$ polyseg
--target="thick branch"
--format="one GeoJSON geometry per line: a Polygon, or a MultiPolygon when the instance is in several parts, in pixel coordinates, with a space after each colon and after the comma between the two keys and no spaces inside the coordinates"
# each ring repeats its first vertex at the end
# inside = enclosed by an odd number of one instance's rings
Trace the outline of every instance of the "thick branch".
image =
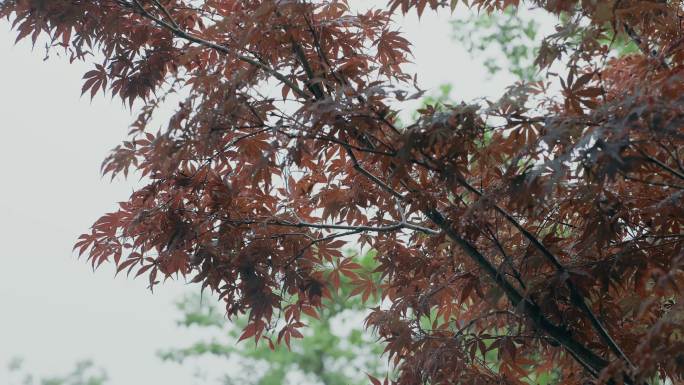
{"type": "MultiPolygon", "coordinates": [[[[587,304],[584,298],[572,281],[568,277],[565,281],[571,295],[571,301],[588,317],[593,328],[604,342],[616,356],[622,359],[632,367],[634,366],[631,361],[608,332],[602,323],[587,304]]],[[[498,205],[492,202],[492,207],[519,231],[536,249],[540,251],[549,262],[561,273],[568,273],[567,269],[553,253],[545,246],[539,240],[535,235],[530,232],[508,212],[498,205]]],[[[480,197],[483,197],[483,193],[459,176],[455,179],[464,187],[480,197]]]]}
{"type": "Polygon", "coordinates": [[[472,244],[457,234],[452,228],[450,223],[437,211],[433,209],[424,213],[429,218],[455,243],[475,262],[479,265],[489,277],[502,289],[513,306],[522,305],[522,309],[539,329],[547,333],[562,345],[574,357],[584,366],[591,368],[591,372],[594,376],[607,366],[607,361],[597,355],[573,338],[568,331],[554,324],[544,316],[540,308],[533,302],[522,296],[518,290],[502,275],[498,271],[472,244]]]}

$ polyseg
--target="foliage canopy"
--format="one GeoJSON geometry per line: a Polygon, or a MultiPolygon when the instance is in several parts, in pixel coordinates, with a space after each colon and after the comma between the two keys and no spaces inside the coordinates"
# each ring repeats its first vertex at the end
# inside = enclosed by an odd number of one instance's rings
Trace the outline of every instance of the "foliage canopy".
{"type": "MultiPolygon", "coordinates": [[[[151,287],[172,274],[186,276],[225,299],[227,315],[249,314],[241,337],[275,343],[301,337],[302,314],[315,314],[347,275],[363,300],[379,290],[385,305],[373,309],[366,321],[382,338],[388,356],[398,364],[397,384],[522,383],[535,373],[551,372],[565,383],[645,383],[660,380],[681,381],[684,375],[683,271],[684,165],[682,161],[684,40],[681,2],[669,0],[536,0],[525,3],[564,17],[555,32],[541,40],[536,61],[542,81],[513,85],[502,98],[482,105],[462,104],[423,108],[415,121],[400,127],[395,124],[399,104],[410,97],[413,76],[401,70],[410,56],[410,43],[391,24],[392,14],[454,8],[458,0],[392,0],[383,8],[353,13],[345,1],[264,0],[6,0],[0,3],[0,16],[13,20],[19,38],[47,36],[52,46],[94,66],[84,77],[83,93],[108,92],[141,109],[127,139],[103,163],[103,172],[113,176],[134,170],[148,181],[114,212],[104,215],[75,245],[95,266],[111,259],[120,270],[148,276],[151,287]],[[379,284],[340,251],[353,237],[377,252],[379,284]],[[156,132],[148,123],[171,92],[184,97],[165,128],[156,132]],[[617,37],[632,41],[640,51],[614,58],[610,44],[617,37]]],[[[499,13],[519,0],[469,0],[469,6],[499,13]]]]}

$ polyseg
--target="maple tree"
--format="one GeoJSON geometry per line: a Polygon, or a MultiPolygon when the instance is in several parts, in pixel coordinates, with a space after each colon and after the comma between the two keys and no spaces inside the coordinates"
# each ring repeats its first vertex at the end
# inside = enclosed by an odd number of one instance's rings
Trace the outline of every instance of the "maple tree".
{"type": "MultiPolygon", "coordinates": [[[[681,382],[684,376],[684,314],[682,310],[684,187],[682,108],[684,44],[681,2],[660,0],[536,0],[525,3],[564,17],[556,32],[541,40],[536,61],[542,81],[513,84],[501,99],[480,103],[423,107],[417,121],[396,125],[400,103],[421,95],[408,93],[415,78],[401,69],[410,57],[410,44],[390,21],[395,14],[454,8],[458,0],[390,0],[386,7],[353,13],[345,1],[248,0],[6,0],[0,3],[0,16],[11,19],[20,38],[46,36],[53,47],[63,49],[72,59],[94,63],[84,77],[83,93],[108,92],[141,109],[127,140],[104,161],[103,172],[113,176],[134,170],[148,182],[115,212],[102,216],[76,246],[96,266],[111,259],[119,270],[149,276],[150,286],[178,274],[211,289],[225,301],[228,316],[247,313],[249,321],[241,337],[274,343],[300,336],[302,314],[315,312],[346,275],[362,298],[379,289],[384,300],[365,320],[383,340],[388,356],[398,364],[397,384],[522,383],[535,373],[552,371],[565,383],[626,383],[681,382]],[[339,251],[351,240],[376,250],[380,284],[357,272],[358,266],[339,251]],[[164,129],[156,132],[149,122],[170,94],[184,97],[164,129]],[[635,43],[638,53],[615,57],[610,46],[616,35],[635,43]]],[[[490,13],[521,5],[518,0],[470,0],[465,4],[490,13]]]]}

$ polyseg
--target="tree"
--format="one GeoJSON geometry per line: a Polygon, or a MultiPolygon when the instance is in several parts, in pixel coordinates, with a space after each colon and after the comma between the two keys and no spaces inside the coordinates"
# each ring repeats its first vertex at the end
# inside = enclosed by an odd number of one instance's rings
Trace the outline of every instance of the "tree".
{"type": "MultiPolygon", "coordinates": [[[[535,13],[511,6],[498,13],[472,13],[462,18],[457,18],[451,22],[453,30],[452,39],[465,45],[468,52],[475,58],[480,60],[491,75],[502,72],[508,72],[523,81],[532,81],[539,80],[538,69],[534,62],[538,54],[536,40],[540,35],[541,23],[534,17],[540,15],[540,11],[535,13]]],[[[623,35],[617,35],[608,27],[603,38],[598,40],[609,46],[619,57],[638,52],[639,48],[633,41],[623,35]]],[[[562,13],[558,20],[561,25],[572,21],[567,14],[562,13]]]]}
{"type": "Polygon", "coordinates": [[[490,75],[506,70],[521,80],[530,81],[536,80],[538,70],[534,64],[536,53],[534,52],[536,39],[538,39],[540,23],[531,16],[525,17],[521,15],[516,7],[507,7],[501,12],[472,14],[465,18],[456,19],[451,22],[453,30],[452,40],[464,43],[469,53],[483,62],[490,75]],[[506,60],[507,64],[502,64],[501,60],[506,60]]]}
{"type": "Polygon", "coordinates": [[[95,368],[93,362],[89,360],[85,360],[77,362],[74,368],[69,374],[62,376],[43,377],[37,380],[35,375],[28,373],[24,368],[23,360],[19,358],[14,358],[8,365],[8,369],[12,374],[11,382],[9,385],[85,385],[105,385],[108,381],[108,377],[106,373],[103,369],[95,368]]]}
{"type": "MultiPolygon", "coordinates": [[[[322,271],[349,275],[361,298],[379,288],[387,306],[375,307],[365,322],[383,339],[388,356],[399,365],[395,384],[522,383],[533,373],[553,373],[565,383],[595,382],[638,384],[684,379],[684,323],[682,318],[684,187],[682,102],[684,51],[680,2],[657,0],[535,0],[528,3],[565,19],[554,33],[541,39],[536,60],[542,82],[512,85],[500,100],[422,109],[420,118],[402,128],[393,123],[402,101],[420,96],[409,92],[413,77],[401,69],[410,55],[410,44],[392,24],[391,15],[457,6],[458,1],[392,0],[384,8],[355,12],[343,1],[207,0],[6,0],[0,4],[0,14],[13,20],[19,38],[44,36],[72,59],[93,62],[82,89],[92,95],[108,91],[141,111],[128,139],[103,162],[103,173],[114,176],[134,171],[148,182],[115,212],[102,216],[75,246],[96,266],[111,259],[120,270],[148,276],[151,287],[164,278],[180,275],[214,291],[224,301],[230,318],[247,312],[248,322],[241,336],[263,343],[285,341],[300,333],[302,312],[318,310],[339,284],[322,271]],[[340,250],[351,240],[376,250],[381,285],[360,274],[340,250]],[[164,130],[157,131],[148,123],[171,93],[183,98],[164,130]],[[615,58],[608,36],[630,39],[640,52],[615,58]]],[[[467,5],[498,13],[518,0],[468,0],[467,5]]]]}
{"type": "MultiPolygon", "coordinates": [[[[365,316],[366,306],[358,296],[349,298],[352,289],[349,277],[341,276],[340,291],[331,293],[333,298],[324,300],[324,308],[317,312],[302,315],[302,320],[308,327],[303,332],[305,338],[291,341],[292,348],[281,345],[271,347],[267,345],[236,344],[247,319],[239,318],[231,323],[227,322],[221,311],[206,299],[196,294],[187,296],[176,304],[183,315],[178,325],[189,328],[194,327],[206,330],[219,329],[221,338],[197,342],[188,347],[168,349],[159,353],[161,359],[182,364],[191,359],[199,359],[208,354],[236,362],[242,370],[235,372],[226,372],[222,384],[282,385],[291,374],[302,373],[309,383],[328,385],[362,385],[368,382],[367,373],[376,376],[387,371],[386,364],[379,358],[382,350],[375,342],[375,338],[363,329],[361,324],[350,324],[349,321],[360,320],[365,316]]],[[[373,253],[369,253],[356,260],[368,274],[373,270],[373,253]]],[[[199,372],[200,377],[207,374],[199,372]]]]}

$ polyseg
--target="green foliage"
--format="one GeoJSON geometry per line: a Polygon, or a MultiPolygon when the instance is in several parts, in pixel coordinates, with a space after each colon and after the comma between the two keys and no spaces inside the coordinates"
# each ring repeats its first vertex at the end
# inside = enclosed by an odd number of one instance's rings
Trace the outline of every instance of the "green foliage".
{"type": "Polygon", "coordinates": [[[438,90],[427,95],[422,98],[420,106],[418,110],[413,112],[411,117],[413,121],[417,120],[420,116],[420,110],[430,107],[437,111],[441,111],[445,105],[449,104],[453,104],[453,99],[452,101],[450,94],[454,87],[450,84],[443,84],[439,86],[438,90]]]}
{"type": "Polygon", "coordinates": [[[432,105],[441,105],[449,103],[451,101],[450,94],[453,88],[452,84],[442,84],[439,88],[438,93],[425,96],[422,101],[423,106],[432,105]]]}
{"type": "MultiPolygon", "coordinates": [[[[540,79],[539,69],[535,62],[540,51],[539,44],[540,30],[541,26],[530,13],[521,12],[520,8],[510,6],[500,13],[482,13],[472,14],[465,18],[457,19],[452,21],[452,39],[464,45],[471,56],[480,60],[491,76],[503,72],[510,73],[520,80],[528,82],[540,79]]],[[[608,22],[604,34],[598,41],[610,48],[614,56],[623,56],[640,52],[639,47],[624,33],[616,33],[608,22]]],[[[561,13],[558,18],[557,33],[550,36],[557,36],[561,34],[569,34],[569,39],[579,46],[584,29],[577,24],[575,19],[566,13],[561,13]]]]}
{"type": "Polygon", "coordinates": [[[610,47],[613,51],[616,56],[625,56],[631,54],[636,54],[640,52],[639,48],[627,35],[623,34],[615,34],[611,28],[608,28],[607,37],[600,42],[602,42],[610,47]]]}
{"type": "Polygon", "coordinates": [[[461,42],[472,56],[480,58],[490,74],[493,75],[503,70],[508,72],[525,81],[532,81],[538,78],[537,70],[533,63],[537,53],[535,45],[540,25],[535,20],[521,16],[517,7],[506,7],[504,12],[491,14],[475,14],[463,19],[458,19],[451,22],[453,30],[452,39],[461,42]]]}
{"type": "MultiPolygon", "coordinates": [[[[289,375],[297,372],[311,383],[329,385],[364,385],[368,382],[366,373],[374,375],[384,372],[386,366],[380,357],[382,350],[371,334],[358,326],[365,315],[366,308],[359,295],[350,297],[353,286],[349,278],[342,274],[340,278],[340,287],[337,293],[333,291],[331,300],[324,300],[325,307],[319,313],[319,319],[304,314],[301,319],[309,326],[303,331],[307,338],[292,340],[290,351],[285,344],[275,346],[273,350],[263,341],[258,344],[247,342],[237,343],[243,327],[248,323],[246,317],[239,317],[231,321],[226,320],[215,305],[198,295],[188,295],[176,304],[183,317],[177,323],[181,327],[220,331],[220,338],[197,342],[188,347],[168,349],[159,353],[161,359],[182,364],[191,359],[209,355],[235,361],[241,366],[241,370],[229,371],[222,380],[223,384],[281,385],[289,375]]],[[[354,260],[363,266],[364,273],[376,276],[372,252],[354,260]]]]}
{"type": "Polygon", "coordinates": [[[29,373],[24,367],[23,359],[19,358],[13,358],[7,366],[7,368],[11,374],[10,385],[105,385],[108,381],[108,377],[106,373],[103,369],[95,367],[92,361],[86,360],[77,362],[73,370],[66,375],[38,378],[34,375],[29,373]]]}

